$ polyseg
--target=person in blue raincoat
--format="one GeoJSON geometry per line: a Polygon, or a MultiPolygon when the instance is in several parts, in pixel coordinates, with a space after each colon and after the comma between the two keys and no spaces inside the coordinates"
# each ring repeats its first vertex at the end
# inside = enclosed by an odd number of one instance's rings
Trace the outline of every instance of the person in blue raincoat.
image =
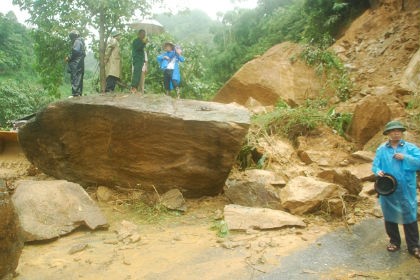
{"type": "Polygon", "coordinates": [[[180,70],[179,66],[179,62],[184,62],[185,60],[183,56],[182,57],[182,52],[181,48],[177,47],[171,42],[166,42],[164,45],[164,53],[160,54],[157,58],[160,67],[164,72],[163,78],[165,91],[165,94],[168,95],[172,89],[175,89],[178,100],[180,97],[180,91],[179,87],[181,80],[180,70]]]}
{"type": "Polygon", "coordinates": [[[385,223],[385,230],[390,239],[387,250],[391,252],[399,251],[401,244],[401,239],[398,224],[403,224],[406,242],[409,253],[420,259],[419,238],[419,232],[417,220],[417,194],[416,171],[420,169],[420,149],[415,145],[403,140],[403,132],[406,130],[400,121],[392,121],[386,124],[383,134],[388,136],[389,140],[378,147],[376,153],[372,168],[373,173],[378,176],[382,176],[386,173],[390,174],[395,177],[397,184],[396,190],[391,194],[386,196],[380,195],[379,200],[384,217],[385,223]]]}

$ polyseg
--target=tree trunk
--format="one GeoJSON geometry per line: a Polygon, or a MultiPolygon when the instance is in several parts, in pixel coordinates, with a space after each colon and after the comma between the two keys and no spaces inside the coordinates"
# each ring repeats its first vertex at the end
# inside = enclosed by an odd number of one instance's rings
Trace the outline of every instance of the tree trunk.
{"type": "Polygon", "coordinates": [[[99,54],[100,82],[100,86],[101,92],[104,92],[105,90],[106,77],[105,74],[105,15],[103,7],[100,8],[99,17],[99,54]]]}

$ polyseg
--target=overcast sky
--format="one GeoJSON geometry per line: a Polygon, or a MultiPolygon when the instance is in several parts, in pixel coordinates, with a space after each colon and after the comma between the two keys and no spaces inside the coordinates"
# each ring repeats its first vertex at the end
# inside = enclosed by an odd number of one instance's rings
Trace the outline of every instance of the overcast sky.
{"type": "MultiPolygon", "coordinates": [[[[227,11],[232,10],[236,7],[247,8],[252,8],[256,7],[258,0],[163,0],[164,4],[158,6],[162,6],[165,10],[170,12],[175,13],[180,10],[184,10],[185,8],[194,9],[199,9],[205,12],[213,19],[217,18],[216,14],[219,12],[223,13],[227,11]]],[[[12,10],[16,15],[19,21],[19,22],[23,23],[29,17],[27,13],[20,11],[19,7],[12,4],[12,0],[1,0],[0,12],[4,14],[12,10]]],[[[154,11],[155,13],[164,12],[161,7],[157,7],[154,11]]]]}

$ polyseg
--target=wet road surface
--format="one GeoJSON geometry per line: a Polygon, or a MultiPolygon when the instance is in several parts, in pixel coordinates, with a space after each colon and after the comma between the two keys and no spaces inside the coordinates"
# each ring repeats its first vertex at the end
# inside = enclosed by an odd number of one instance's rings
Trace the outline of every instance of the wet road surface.
{"type": "Polygon", "coordinates": [[[420,262],[409,254],[406,247],[404,236],[402,228],[400,230],[403,241],[401,250],[393,253],[387,252],[385,248],[388,241],[384,228],[383,220],[371,218],[349,229],[342,229],[324,236],[308,248],[283,258],[280,261],[280,266],[277,270],[259,279],[270,280],[278,280],[285,279],[289,280],[334,279],[420,279],[420,262]]]}

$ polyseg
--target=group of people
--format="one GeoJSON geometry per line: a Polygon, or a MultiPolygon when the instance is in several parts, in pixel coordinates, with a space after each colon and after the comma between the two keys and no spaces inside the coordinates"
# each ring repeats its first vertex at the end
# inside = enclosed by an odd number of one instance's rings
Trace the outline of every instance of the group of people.
{"type": "MultiPolygon", "coordinates": [[[[180,47],[171,42],[166,42],[163,47],[164,52],[157,57],[160,69],[163,71],[163,83],[166,95],[170,95],[171,90],[175,90],[177,98],[180,98],[180,85],[181,79],[179,63],[185,61],[180,47]]],[[[146,49],[148,41],[145,30],[141,29],[137,33],[137,38],[133,40],[131,47],[132,55],[132,76],[130,88],[130,93],[144,93],[145,75],[146,77],[148,59],[146,49]]],[[[84,59],[86,52],[84,41],[76,30],[70,32],[69,37],[72,43],[72,48],[70,53],[66,58],[68,65],[68,70],[71,76],[72,93],[72,97],[81,96],[83,91],[84,59]]],[[[122,69],[120,47],[119,43],[121,36],[120,32],[114,30],[111,35],[105,51],[105,71],[106,79],[105,92],[114,92],[116,85],[120,82],[122,69]]]]}

